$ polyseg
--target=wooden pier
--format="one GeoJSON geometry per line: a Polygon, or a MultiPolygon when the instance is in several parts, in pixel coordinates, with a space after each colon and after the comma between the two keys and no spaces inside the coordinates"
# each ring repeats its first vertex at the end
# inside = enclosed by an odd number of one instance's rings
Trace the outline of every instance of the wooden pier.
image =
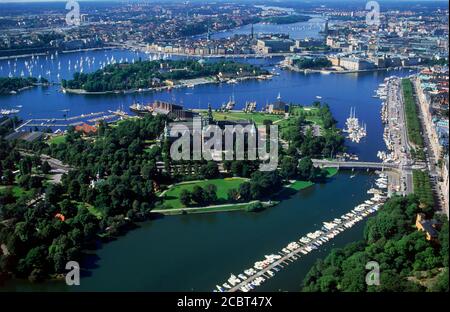
{"type": "Polygon", "coordinates": [[[96,123],[102,120],[110,120],[116,117],[122,118],[126,118],[130,117],[126,112],[118,110],[119,111],[98,112],[86,114],[83,114],[66,118],[42,118],[30,119],[25,122],[15,129],[17,133],[21,128],[26,127],[57,127],[61,128],[81,125],[86,122],[92,123],[96,123]],[[83,118],[85,120],[79,120],[83,118]]]}
{"type": "MultiPolygon", "coordinates": [[[[252,282],[259,277],[265,278],[266,280],[271,277],[268,271],[272,270],[276,267],[284,268],[284,266],[287,266],[297,260],[302,258],[305,254],[300,251],[307,246],[314,246],[318,248],[314,243],[324,244],[325,242],[320,239],[327,236],[331,232],[339,230],[338,232],[333,238],[349,228],[343,226],[349,222],[353,222],[356,223],[363,220],[355,220],[359,217],[363,218],[367,217],[371,214],[370,210],[380,206],[383,202],[379,202],[359,212],[353,212],[355,216],[350,219],[346,220],[342,220],[342,223],[338,224],[337,226],[305,244],[287,254],[282,252],[278,252],[282,257],[270,264],[265,268],[260,270],[255,274],[243,281],[230,288],[225,290],[227,292],[232,292],[241,291],[242,287],[252,282]],[[365,211],[369,215],[362,216],[365,211]]],[[[328,238],[327,242],[331,241],[332,238],[328,238]]]]}

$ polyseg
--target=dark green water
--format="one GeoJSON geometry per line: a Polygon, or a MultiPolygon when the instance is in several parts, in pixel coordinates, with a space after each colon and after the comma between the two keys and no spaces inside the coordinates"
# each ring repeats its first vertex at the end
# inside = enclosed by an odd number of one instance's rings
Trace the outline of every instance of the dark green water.
{"type": "MultiPolygon", "coordinates": [[[[217,284],[225,282],[231,273],[239,273],[248,268],[267,254],[277,252],[289,243],[314,230],[321,229],[323,221],[328,221],[345,213],[369,197],[366,191],[371,187],[374,176],[362,173],[351,179],[349,172],[341,172],[328,183],[314,186],[302,191],[273,208],[260,213],[237,212],[167,217],[142,224],[141,227],[96,251],[97,259],[83,264],[81,268],[92,267],[81,281],[81,285],[77,287],[69,287],[62,283],[48,283],[39,285],[17,282],[11,283],[7,286],[7,290],[82,291],[212,291],[217,284]]],[[[304,276],[317,258],[326,256],[331,248],[339,247],[362,238],[363,222],[340,235],[314,252],[291,264],[259,288],[260,291],[298,291],[304,276]]]]}

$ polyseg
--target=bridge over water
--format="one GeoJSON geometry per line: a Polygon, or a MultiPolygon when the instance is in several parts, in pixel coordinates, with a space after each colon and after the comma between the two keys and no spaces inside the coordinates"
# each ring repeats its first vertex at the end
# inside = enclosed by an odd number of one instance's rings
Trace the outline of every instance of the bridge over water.
{"type": "Polygon", "coordinates": [[[313,162],[314,166],[325,168],[330,167],[342,168],[353,169],[364,169],[385,170],[400,170],[400,165],[393,163],[371,162],[350,161],[330,160],[322,160],[314,159],[313,162]]]}

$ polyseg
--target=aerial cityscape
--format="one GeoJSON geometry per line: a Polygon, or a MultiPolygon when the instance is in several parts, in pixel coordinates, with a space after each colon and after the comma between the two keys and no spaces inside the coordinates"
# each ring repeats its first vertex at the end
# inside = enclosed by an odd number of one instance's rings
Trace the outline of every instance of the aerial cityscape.
{"type": "Polygon", "coordinates": [[[291,293],[366,292],[448,292],[449,148],[449,3],[445,1],[281,0],[173,1],[121,0],[95,1],[28,1],[0,1],[0,292],[181,292],[232,293],[287,292],[291,293]]]}

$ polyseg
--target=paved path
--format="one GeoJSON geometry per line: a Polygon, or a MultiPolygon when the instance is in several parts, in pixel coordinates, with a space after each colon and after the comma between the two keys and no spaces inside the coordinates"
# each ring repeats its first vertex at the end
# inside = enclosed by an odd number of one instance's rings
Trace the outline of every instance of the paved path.
{"type": "MultiPolygon", "coordinates": [[[[220,208],[233,206],[234,207],[238,207],[258,202],[259,201],[252,201],[252,202],[231,204],[215,205],[203,207],[189,207],[173,209],[162,209],[152,210],[153,213],[170,214],[187,212],[185,213],[200,212],[208,213],[210,212],[229,211],[240,210],[238,209],[227,209],[221,210],[220,208]],[[211,208],[217,209],[218,210],[213,210],[203,211],[206,209],[212,209],[211,208]]],[[[269,205],[272,203],[268,202],[260,202],[264,205],[269,205]]]]}

